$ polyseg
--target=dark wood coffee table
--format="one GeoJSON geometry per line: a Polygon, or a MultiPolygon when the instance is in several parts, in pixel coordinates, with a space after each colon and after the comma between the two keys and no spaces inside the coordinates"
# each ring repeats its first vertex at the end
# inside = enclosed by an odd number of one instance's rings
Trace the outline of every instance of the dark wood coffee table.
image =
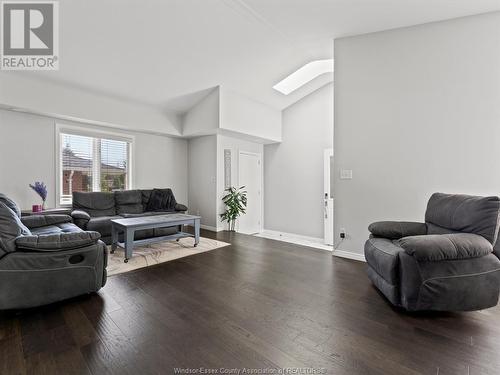
{"type": "Polygon", "coordinates": [[[189,215],[185,214],[169,214],[165,215],[149,216],[133,218],[127,218],[111,220],[112,228],[112,243],[111,254],[115,251],[118,245],[125,250],[125,264],[132,257],[133,251],[133,247],[137,245],[141,245],[170,240],[176,240],[187,237],[194,237],[194,247],[198,246],[200,234],[200,216],[189,215]],[[181,230],[174,234],[165,236],[156,237],[140,240],[134,240],[134,235],[135,231],[139,230],[159,228],[184,226],[183,225],[194,225],[194,235],[181,230]],[[118,242],[119,232],[124,232],[124,242],[118,242]]]}

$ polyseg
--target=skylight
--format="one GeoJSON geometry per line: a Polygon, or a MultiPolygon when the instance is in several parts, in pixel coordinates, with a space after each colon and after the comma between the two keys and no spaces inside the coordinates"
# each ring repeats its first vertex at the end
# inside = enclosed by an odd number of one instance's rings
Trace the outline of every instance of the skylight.
{"type": "Polygon", "coordinates": [[[272,87],[278,91],[285,95],[287,95],[309,82],[315,78],[323,74],[333,72],[333,59],[327,59],[323,60],[317,60],[306,64],[285,78],[274,86],[272,87]]]}

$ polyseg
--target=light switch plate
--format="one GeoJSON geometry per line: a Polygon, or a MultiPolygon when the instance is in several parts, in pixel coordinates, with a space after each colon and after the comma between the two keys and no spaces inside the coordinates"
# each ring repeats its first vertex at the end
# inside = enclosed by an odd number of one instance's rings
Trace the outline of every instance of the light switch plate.
{"type": "Polygon", "coordinates": [[[345,169],[341,169],[340,172],[340,179],[352,179],[352,170],[345,169]]]}

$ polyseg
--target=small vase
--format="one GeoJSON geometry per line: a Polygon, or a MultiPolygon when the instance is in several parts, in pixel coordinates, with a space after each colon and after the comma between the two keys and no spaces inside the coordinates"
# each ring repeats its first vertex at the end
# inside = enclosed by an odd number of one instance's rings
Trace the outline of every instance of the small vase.
{"type": "Polygon", "coordinates": [[[46,207],[45,200],[42,201],[41,210],[44,211],[45,211],[46,207]]]}

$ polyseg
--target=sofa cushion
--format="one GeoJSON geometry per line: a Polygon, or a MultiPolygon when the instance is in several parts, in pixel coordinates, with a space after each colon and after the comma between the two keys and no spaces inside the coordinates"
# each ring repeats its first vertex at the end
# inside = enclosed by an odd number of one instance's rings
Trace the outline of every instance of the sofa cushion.
{"type": "Polygon", "coordinates": [[[417,235],[422,235],[427,234],[427,226],[425,223],[413,222],[391,221],[379,221],[381,222],[376,222],[369,225],[368,229],[374,236],[381,237],[391,239],[397,239],[408,236],[417,235]]]}
{"type": "Polygon", "coordinates": [[[109,216],[97,217],[91,218],[91,219],[87,224],[87,230],[91,231],[95,231],[100,233],[102,237],[110,236],[111,234],[111,220],[116,219],[121,219],[124,217],[115,215],[113,216],[109,216]]]}
{"type": "Polygon", "coordinates": [[[32,234],[35,235],[41,235],[63,233],[82,232],[82,231],[79,227],[74,224],[70,222],[66,223],[59,223],[55,225],[50,225],[42,227],[39,227],[31,229],[32,234]]]}
{"type": "Polygon", "coordinates": [[[0,202],[4,203],[7,207],[8,207],[19,217],[21,217],[21,211],[19,207],[16,202],[11,199],[5,195],[4,194],[0,193],[0,202]]]}
{"type": "MultiPolygon", "coordinates": [[[[434,193],[429,200],[425,216],[425,221],[439,227],[449,230],[459,232],[473,233],[484,237],[493,245],[496,241],[499,223],[500,203],[500,198],[495,196],[489,197],[485,197],[465,195],[455,195],[439,193],[434,193]]],[[[434,226],[430,226],[428,234],[434,234],[434,226]]]]}
{"type": "Polygon", "coordinates": [[[120,215],[127,213],[135,214],[139,214],[143,212],[144,208],[142,204],[142,194],[140,190],[128,190],[124,191],[119,191],[115,192],[115,199],[117,214],[120,215]]]}
{"type": "Polygon", "coordinates": [[[380,238],[374,237],[367,240],[364,248],[366,261],[379,275],[389,283],[396,286],[398,282],[398,274],[399,258],[398,253],[405,251],[400,247],[393,243],[393,241],[385,238],[380,238]]]}
{"type": "Polygon", "coordinates": [[[3,250],[3,252],[14,252],[16,249],[15,241],[17,237],[24,235],[31,235],[30,230],[22,223],[20,219],[15,212],[6,205],[0,201],[0,250],[3,250]]]}
{"type": "Polygon", "coordinates": [[[490,254],[493,250],[491,243],[483,237],[472,233],[458,233],[456,234],[430,235],[405,237],[397,241],[398,245],[402,247],[408,255],[411,255],[419,261],[436,261],[466,259],[481,257],[490,254]]]}
{"type": "Polygon", "coordinates": [[[73,209],[77,210],[81,210],[86,212],[92,217],[97,217],[112,216],[116,215],[115,200],[114,193],[104,192],[73,192],[73,209]]]}

